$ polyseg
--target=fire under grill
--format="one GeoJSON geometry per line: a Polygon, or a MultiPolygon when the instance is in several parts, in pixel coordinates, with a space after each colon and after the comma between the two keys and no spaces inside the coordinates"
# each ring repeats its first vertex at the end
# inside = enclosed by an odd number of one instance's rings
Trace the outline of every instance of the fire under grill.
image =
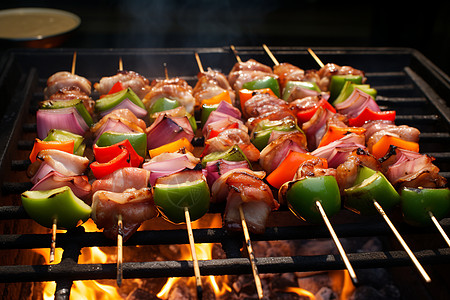
{"type": "MultiPolygon", "coordinates": [[[[194,87],[198,68],[193,53],[199,53],[204,67],[210,67],[227,73],[237,60],[228,47],[218,48],[178,49],[91,49],[11,50],[0,61],[1,128],[0,133],[1,161],[0,182],[2,190],[2,202],[0,208],[0,249],[4,252],[26,249],[50,248],[51,234],[45,231],[22,230],[18,223],[29,221],[32,227],[40,226],[31,221],[20,203],[20,193],[32,187],[25,173],[29,163],[27,158],[33,145],[36,128],[34,115],[39,101],[43,100],[43,89],[49,76],[61,70],[70,70],[73,53],[77,52],[76,73],[86,77],[93,83],[116,73],[119,59],[123,59],[125,69],[133,70],[151,79],[164,77],[163,64],[167,64],[169,75],[184,78],[194,87]]],[[[418,52],[410,49],[382,48],[361,49],[319,48],[314,50],[322,61],[351,66],[365,71],[369,84],[378,91],[377,102],[384,109],[392,109],[397,111],[396,124],[412,125],[421,131],[420,151],[436,158],[435,163],[445,178],[450,179],[450,113],[446,100],[450,99],[450,79],[418,52]]],[[[115,247],[115,241],[107,239],[99,232],[86,232],[82,226],[63,233],[57,233],[57,247],[64,249],[61,262],[53,265],[21,263],[16,256],[13,260],[4,257],[0,266],[0,283],[55,281],[57,299],[68,298],[73,280],[116,279],[116,264],[79,264],[78,260],[82,247],[115,247]]],[[[448,280],[438,268],[450,264],[450,251],[435,228],[414,228],[403,224],[397,212],[388,212],[399,231],[406,239],[417,258],[430,274],[433,285],[443,290],[448,286],[448,280]]],[[[194,228],[195,243],[215,243],[221,246],[227,258],[198,261],[201,275],[251,274],[252,270],[248,257],[243,256],[241,251],[245,241],[243,234],[227,232],[224,228],[194,228]]],[[[329,239],[330,234],[325,225],[309,225],[297,219],[285,208],[272,213],[270,225],[262,235],[251,235],[251,241],[265,241],[329,239]]],[[[256,263],[260,273],[302,272],[346,269],[340,255],[331,253],[326,255],[258,257],[256,263]]],[[[394,240],[390,229],[380,216],[363,217],[342,210],[331,222],[339,238],[380,237],[384,240],[394,240]]],[[[188,260],[123,262],[123,278],[189,277],[194,275],[193,262],[188,260]]],[[[359,269],[404,267],[416,271],[406,252],[394,241],[383,251],[346,253],[357,274],[359,269]]],[[[138,231],[125,243],[124,247],[190,244],[185,228],[138,231]]],[[[305,48],[272,47],[272,51],[280,62],[289,62],[306,70],[319,68],[305,48]]],[[[261,47],[236,47],[242,60],[252,58],[268,65],[274,64],[261,47]]],[[[220,214],[225,207],[213,204],[208,214],[220,214]]],[[[450,218],[440,222],[446,232],[450,229],[450,218]]]]}

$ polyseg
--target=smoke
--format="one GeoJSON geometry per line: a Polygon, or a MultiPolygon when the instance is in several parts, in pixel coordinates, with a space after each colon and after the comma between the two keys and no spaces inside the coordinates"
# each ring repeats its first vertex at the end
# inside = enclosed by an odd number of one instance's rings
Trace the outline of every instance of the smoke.
{"type": "Polygon", "coordinates": [[[118,12],[121,18],[120,23],[125,27],[117,31],[125,33],[119,36],[118,46],[129,45],[133,47],[207,47],[222,46],[232,44],[250,45],[260,43],[260,39],[266,31],[265,22],[267,16],[279,7],[276,1],[246,1],[244,5],[240,5],[241,1],[230,0],[226,1],[198,0],[178,1],[174,0],[166,1],[159,1],[119,0],[118,5],[118,12]]]}

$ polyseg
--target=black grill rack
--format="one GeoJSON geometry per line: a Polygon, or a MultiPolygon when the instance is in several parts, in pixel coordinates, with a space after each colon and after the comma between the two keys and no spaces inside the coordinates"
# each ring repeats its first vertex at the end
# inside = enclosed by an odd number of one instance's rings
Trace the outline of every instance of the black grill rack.
{"type": "MultiPolygon", "coordinates": [[[[34,114],[38,103],[43,97],[43,89],[49,76],[61,70],[70,70],[73,54],[77,52],[76,73],[89,79],[92,83],[98,82],[101,77],[113,75],[117,72],[119,58],[123,59],[125,69],[133,70],[151,79],[164,77],[164,63],[170,75],[186,79],[193,87],[199,69],[193,53],[199,53],[204,68],[212,67],[227,74],[237,60],[229,47],[212,48],[135,49],[13,49],[6,53],[0,62],[0,106],[1,120],[0,145],[1,161],[0,182],[2,190],[1,222],[12,222],[29,218],[20,203],[20,193],[31,187],[24,174],[28,164],[26,153],[31,150],[35,129],[34,114]],[[5,202],[9,196],[11,202],[5,202]],[[10,180],[17,177],[24,179],[10,180]]],[[[333,62],[339,65],[349,65],[365,71],[369,84],[378,91],[377,102],[384,109],[393,109],[397,111],[397,124],[404,124],[416,127],[421,131],[420,143],[421,153],[426,153],[436,158],[435,162],[444,177],[450,179],[450,111],[447,103],[450,98],[450,78],[420,53],[412,49],[390,48],[316,48],[315,52],[324,63],[333,62]]],[[[102,233],[85,232],[82,226],[57,236],[57,246],[64,250],[61,263],[54,265],[19,265],[9,264],[0,266],[0,283],[53,281],[57,283],[55,296],[59,299],[68,299],[73,280],[104,279],[114,279],[116,275],[116,264],[78,264],[78,258],[82,247],[105,246],[115,246],[115,242],[105,238],[102,233]]],[[[242,234],[232,234],[221,228],[194,229],[195,243],[219,243],[226,254],[226,259],[200,260],[199,264],[201,275],[252,274],[250,261],[240,254],[244,239],[242,234]]],[[[345,269],[345,265],[339,255],[326,255],[278,257],[259,257],[256,262],[260,273],[277,273],[345,269]]],[[[123,278],[188,277],[194,275],[192,261],[148,261],[144,262],[123,262],[123,278]]],[[[349,259],[355,269],[404,266],[414,268],[406,252],[395,247],[381,252],[358,253],[348,253],[349,259]]],[[[326,226],[302,224],[302,226],[269,226],[264,234],[251,236],[252,241],[287,240],[330,238],[326,226]]],[[[391,229],[380,219],[369,220],[356,216],[349,222],[338,222],[334,227],[338,236],[344,238],[375,236],[392,237],[391,229]]],[[[139,231],[128,240],[124,246],[184,244],[189,244],[186,230],[151,230],[139,231]]],[[[0,249],[23,249],[48,248],[51,241],[51,234],[37,234],[32,232],[24,234],[4,233],[0,235],[0,249]]],[[[306,70],[320,68],[304,47],[270,47],[279,62],[289,62],[306,70]]],[[[419,261],[427,267],[450,264],[450,250],[443,244],[433,248],[412,248],[419,261]]],[[[274,65],[262,47],[236,47],[242,61],[252,58],[268,65],[274,65]]],[[[412,228],[398,221],[396,225],[402,235],[413,235],[435,240],[440,238],[434,228],[412,228]]],[[[450,229],[450,219],[440,221],[445,230],[450,229]]],[[[223,207],[213,207],[212,212],[220,212],[223,207]]]]}

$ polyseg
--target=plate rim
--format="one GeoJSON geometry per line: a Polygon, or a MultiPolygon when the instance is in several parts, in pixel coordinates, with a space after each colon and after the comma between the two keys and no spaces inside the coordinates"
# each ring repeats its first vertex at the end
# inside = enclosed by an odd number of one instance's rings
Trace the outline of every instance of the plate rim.
{"type": "Polygon", "coordinates": [[[0,40],[17,41],[27,41],[40,40],[57,36],[68,33],[74,30],[80,26],[81,22],[81,18],[77,15],[71,12],[63,10],[53,8],[35,7],[20,7],[14,8],[4,9],[0,10],[0,16],[7,15],[23,13],[41,12],[52,13],[58,15],[63,15],[71,18],[76,21],[76,24],[69,29],[56,33],[49,35],[41,35],[26,37],[15,38],[9,37],[4,37],[0,36],[0,40]]]}

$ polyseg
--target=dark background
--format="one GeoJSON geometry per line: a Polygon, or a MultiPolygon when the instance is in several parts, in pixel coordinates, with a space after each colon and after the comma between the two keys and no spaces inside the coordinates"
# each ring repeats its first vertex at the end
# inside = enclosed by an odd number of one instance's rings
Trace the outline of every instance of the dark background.
{"type": "MultiPolygon", "coordinates": [[[[155,1],[124,0],[106,1],[67,1],[2,1],[0,9],[19,7],[45,7],[63,9],[77,14],[82,20],[81,25],[61,47],[74,48],[129,48],[206,47],[234,45],[239,46],[259,46],[264,43],[269,46],[334,47],[403,47],[416,49],[421,52],[446,73],[450,74],[450,1],[422,1],[418,2],[384,1],[329,1],[325,0],[291,1],[258,1],[230,0],[214,1],[210,0],[186,1],[167,0],[155,1]]],[[[2,50],[17,46],[7,43],[2,43],[2,50]]]]}

